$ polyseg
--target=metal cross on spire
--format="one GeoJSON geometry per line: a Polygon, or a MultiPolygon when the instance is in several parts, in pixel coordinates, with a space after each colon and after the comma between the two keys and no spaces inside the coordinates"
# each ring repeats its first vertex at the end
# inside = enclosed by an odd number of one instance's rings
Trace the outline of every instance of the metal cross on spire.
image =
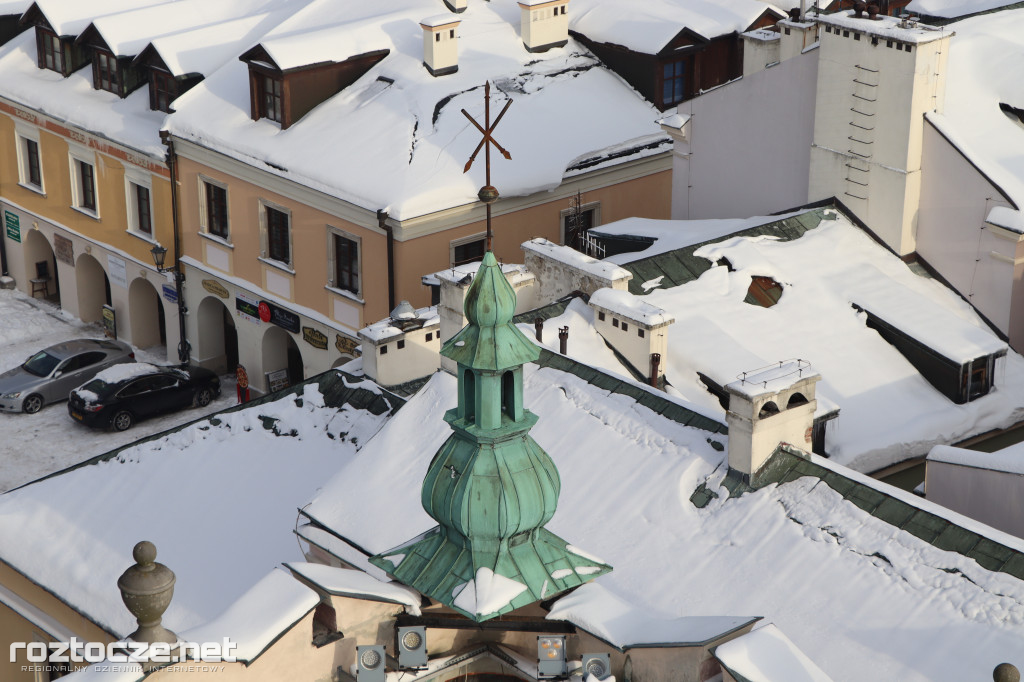
{"type": "Polygon", "coordinates": [[[492,145],[507,159],[511,159],[510,153],[501,146],[493,137],[494,130],[512,103],[511,99],[507,102],[492,124],[490,120],[490,85],[488,80],[485,84],[485,119],[483,127],[464,109],[460,110],[483,136],[465,166],[464,173],[470,169],[482,147],[485,152],[485,171],[486,183],[484,187],[480,189],[478,196],[486,207],[486,236],[485,251],[491,251],[492,234],[491,217],[491,206],[497,199],[499,195],[497,190],[491,185],[490,168],[490,149],[492,145]]]}

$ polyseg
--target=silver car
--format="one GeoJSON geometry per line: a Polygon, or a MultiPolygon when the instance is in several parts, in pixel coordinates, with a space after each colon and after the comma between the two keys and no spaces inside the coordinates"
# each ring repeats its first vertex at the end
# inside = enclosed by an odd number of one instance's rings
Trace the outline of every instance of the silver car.
{"type": "Polygon", "coordinates": [[[134,352],[128,344],[118,341],[95,339],[79,339],[54,345],[35,354],[19,367],[0,374],[0,411],[36,413],[47,403],[66,400],[71,390],[92,379],[97,373],[115,364],[135,362],[134,352]]]}

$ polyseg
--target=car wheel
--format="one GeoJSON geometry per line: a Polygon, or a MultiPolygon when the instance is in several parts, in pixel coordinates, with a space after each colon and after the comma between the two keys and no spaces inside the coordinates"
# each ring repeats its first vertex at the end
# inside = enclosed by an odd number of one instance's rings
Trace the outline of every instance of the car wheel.
{"type": "Polygon", "coordinates": [[[124,431],[131,427],[133,423],[133,416],[128,410],[122,410],[114,415],[111,421],[112,428],[117,431],[124,431]]]}
{"type": "Polygon", "coordinates": [[[40,411],[44,403],[42,396],[38,394],[30,394],[23,402],[23,411],[28,414],[34,414],[40,411]]]}
{"type": "Polygon", "coordinates": [[[194,407],[198,407],[200,408],[208,406],[212,402],[213,396],[212,391],[208,388],[201,388],[195,395],[193,403],[194,407]]]}

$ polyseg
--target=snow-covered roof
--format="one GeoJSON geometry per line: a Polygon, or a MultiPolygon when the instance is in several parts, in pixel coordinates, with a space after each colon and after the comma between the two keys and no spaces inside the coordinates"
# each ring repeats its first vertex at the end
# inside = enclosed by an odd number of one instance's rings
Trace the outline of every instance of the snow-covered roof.
{"type": "MultiPolygon", "coordinates": [[[[1006,347],[962,299],[939,282],[916,274],[837,211],[818,209],[781,216],[734,221],[663,221],[660,226],[647,221],[632,224],[659,238],[646,250],[607,258],[637,272],[632,283],[658,280],[659,268],[684,268],[673,247],[686,247],[684,262],[704,268],[677,287],[665,276],[642,298],[674,315],[677,321],[670,329],[664,367],[672,390],[723,420],[724,410],[698,377],[699,372],[723,386],[745,372],[796,356],[809,362],[822,378],[817,387],[820,414],[824,400],[841,410],[837,427],[827,429],[825,449],[832,457],[859,470],[872,471],[913,456],[924,456],[932,445],[954,442],[992,429],[1012,426],[1024,406],[1024,359],[1010,350],[995,376],[995,391],[961,406],[938,392],[896,348],[866,325],[866,316],[852,306],[876,304],[887,322],[957,362],[976,354],[999,353],[1006,347]],[[744,302],[752,276],[770,276],[783,287],[778,303],[769,309],[744,302]],[[785,231],[769,227],[813,219],[821,224],[786,242],[785,231]],[[731,227],[740,227],[747,236],[729,236],[731,227]],[[732,266],[713,266],[724,257],[732,266]]],[[[615,232],[614,224],[600,227],[603,232],[615,232]]]]}
{"type": "Polygon", "coordinates": [[[1020,0],[911,0],[904,10],[910,13],[927,15],[933,17],[952,18],[993,10],[1013,4],[1020,0]]]}
{"type": "Polygon", "coordinates": [[[769,624],[716,647],[715,656],[731,673],[741,675],[750,682],[832,682],[832,678],[825,674],[815,663],[796,647],[790,639],[774,624],[769,624]]]}
{"type": "Polygon", "coordinates": [[[618,44],[640,53],[656,54],[683,30],[687,29],[706,39],[746,30],[764,13],[770,10],[781,18],[786,13],[761,0],[619,0],[612,2],[605,0],[572,0],[569,12],[570,29],[596,42],[618,44]]]}
{"type": "Polygon", "coordinates": [[[951,32],[944,28],[931,26],[919,23],[903,26],[901,19],[881,14],[875,19],[871,19],[865,14],[859,18],[855,16],[853,10],[848,10],[829,14],[821,14],[816,17],[819,23],[865,33],[887,39],[896,40],[906,43],[923,44],[949,36],[951,32]]]}
{"type": "MultiPolygon", "coordinates": [[[[389,317],[358,330],[359,335],[377,344],[384,342],[390,339],[404,335],[405,331],[395,326],[393,318],[389,317]]],[[[415,317],[423,321],[417,329],[433,327],[440,325],[440,320],[436,306],[420,308],[415,311],[415,317]]]]}
{"type": "Polygon", "coordinates": [[[91,25],[116,56],[135,56],[153,39],[220,23],[263,12],[276,5],[280,5],[285,0],[220,0],[213,2],[206,0],[175,0],[163,3],[103,16],[92,21],[91,25]]]}
{"type": "Polygon", "coordinates": [[[570,622],[622,650],[647,646],[700,645],[714,640],[757,621],[758,617],[712,616],[682,616],[674,619],[636,606],[611,593],[599,581],[586,584],[556,602],[547,616],[548,620],[560,620],[570,622]]]}
{"type": "Polygon", "coordinates": [[[0,558],[111,632],[124,635],[136,629],[135,621],[117,597],[116,579],[133,563],[132,548],[140,540],[150,540],[158,547],[158,559],[177,574],[174,597],[164,617],[164,625],[179,634],[217,617],[282,561],[303,560],[294,539],[295,511],[320,483],[335,472],[339,463],[372,437],[387,416],[348,406],[324,408],[324,398],[314,383],[305,387],[300,407],[292,396],[241,411],[221,413],[216,427],[207,421],[121,451],[114,459],[83,467],[0,496],[0,558]]]}
{"type": "Polygon", "coordinates": [[[641,298],[633,295],[626,291],[603,288],[596,291],[591,295],[589,303],[641,323],[649,327],[664,326],[674,322],[674,316],[664,310],[645,301],[641,298]]]}
{"type": "MultiPolygon", "coordinates": [[[[557,462],[562,483],[558,509],[547,528],[599,553],[615,570],[553,605],[554,610],[596,634],[619,643],[675,638],[664,633],[697,624],[689,618],[759,614],[775,623],[818,666],[835,679],[925,681],[966,679],[1017,651],[1024,618],[1024,582],[1003,573],[991,572],[961,554],[941,550],[849,503],[819,478],[809,477],[731,498],[721,485],[726,457],[708,442],[707,432],[674,423],[623,395],[614,395],[566,372],[526,367],[525,404],[541,418],[530,434],[557,462]],[[702,482],[720,496],[700,510],[688,498],[702,482]]],[[[347,459],[303,512],[369,552],[382,552],[435,525],[420,505],[420,489],[430,456],[451,433],[441,416],[456,403],[456,379],[440,372],[355,456],[347,459]]],[[[1019,552],[1024,544],[991,530],[992,535],[1019,552]]],[[[843,470],[825,459],[814,461],[843,470]]]]}
{"type": "Polygon", "coordinates": [[[810,378],[821,377],[808,362],[798,359],[780,362],[759,368],[751,368],[752,371],[744,371],[737,380],[725,385],[730,391],[750,398],[754,398],[769,393],[781,391],[794,385],[798,382],[810,378]]]}
{"type": "Polygon", "coordinates": [[[985,469],[1020,475],[1024,475],[1024,444],[1019,443],[993,452],[985,452],[950,446],[939,445],[932,448],[927,457],[928,461],[933,461],[959,465],[974,468],[985,469]]]}
{"type": "MultiPolygon", "coordinates": [[[[166,151],[159,138],[159,130],[165,116],[163,112],[150,110],[148,88],[140,88],[123,99],[112,93],[93,89],[92,68],[82,68],[65,78],[53,71],[38,68],[35,32],[26,31],[0,47],[0,95],[63,122],[91,132],[162,160],[166,151]]],[[[90,3],[78,2],[79,7],[90,3]]]]}
{"type": "Polygon", "coordinates": [[[0,0],[0,16],[19,15],[23,14],[26,9],[31,6],[33,0],[0,0]]]}
{"type": "MultiPolygon", "coordinates": [[[[320,601],[319,595],[283,570],[275,568],[253,585],[221,614],[212,620],[180,634],[183,641],[196,642],[218,642],[228,638],[237,645],[234,655],[239,661],[250,662],[256,658],[277,638],[311,611],[320,601]]],[[[221,570],[231,570],[225,567],[221,570]]]]}
{"type": "Polygon", "coordinates": [[[544,238],[537,238],[523,243],[521,247],[525,253],[535,253],[549,259],[557,261],[589,275],[608,280],[630,279],[632,274],[613,263],[602,261],[586,255],[568,246],[558,245],[544,238]]]}
{"type": "Polygon", "coordinates": [[[92,0],[85,2],[78,0],[36,0],[31,5],[40,11],[58,36],[77,36],[95,19],[102,16],[158,5],[178,0],[92,0]]]}
{"type": "Polygon", "coordinates": [[[1024,110],[1024,91],[1020,87],[1024,72],[1024,8],[987,14],[961,21],[948,28],[955,29],[956,35],[950,42],[947,70],[945,105],[942,113],[929,112],[926,116],[945,136],[1020,207],[1024,206],[1024,123],[1001,110],[1000,103],[1024,110]]]}
{"type": "Polygon", "coordinates": [[[212,72],[229,60],[234,60],[245,49],[251,46],[270,27],[275,25],[294,10],[286,6],[282,9],[270,12],[256,13],[249,16],[211,24],[155,38],[150,43],[165,65],[174,76],[212,72]]]}
{"type": "MultiPolygon", "coordinates": [[[[480,266],[480,260],[469,263],[454,266],[423,277],[422,282],[426,285],[439,285],[441,281],[469,284],[472,280],[480,266]]],[[[535,279],[535,275],[528,270],[523,264],[502,263],[501,268],[509,282],[514,285],[530,280],[535,279]]]]}
{"type": "Polygon", "coordinates": [[[519,35],[520,11],[516,4],[475,2],[459,15],[459,72],[435,78],[424,68],[421,20],[436,13],[442,5],[431,0],[393,0],[385,4],[315,0],[259,40],[267,55],[282,69],[341,60],[361,53],[387,50],[389,54],[362,77],[284,130],[271,120],[252,121],[246,63],[231,61],[175,102],[176,113],[168,118],[167,128],[176,135],[369,210],[383,209],[400,220],[477,202],[477,192],[485,183],[483,163],[476,163],[467,174],[462,169],[480,138],[461,113],[462,108],[482,121],[484,82],[492,82],[492,108],[514,101],[494,135],[511,153],[512,160],[496,159],[492,165],[493,183],[505,197],[528,195],[557,187],[576,160],[609,157],[594,168],[665,153],[671,140],[657,125],[658,111],[574,41],[539,55],[527,52],[519,35]],[[591,115],[566,118],[569,111],[586,111],[591,115]]]}
{"type": "Polygon", "coordinates": [[[288,569],[330,594],[390,602],[404,605],[410,614],[419,616],[422,596],[412,589],[394,582],[383,582],[360,570],[339,568],[326,565],[303,562],[290,562],[285,564],[288,569]]]}
{"type": "Polygon", "coordinates": [[[1004,206],[995,206],[989,212],[986,218],[986,222],[1020,234],[1024,234],[1024,214],[1017,210],[1004,206]]]}

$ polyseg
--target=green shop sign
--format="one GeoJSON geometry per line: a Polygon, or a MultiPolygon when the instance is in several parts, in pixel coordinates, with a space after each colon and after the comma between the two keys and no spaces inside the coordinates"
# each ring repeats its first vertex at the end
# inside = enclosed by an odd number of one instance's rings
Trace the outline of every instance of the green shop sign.
{"type": "Polygon", "coordinates": [[[4,213],[7,237],[21,244],[20,219],[18,215],[5,210],[4,213]]]}

